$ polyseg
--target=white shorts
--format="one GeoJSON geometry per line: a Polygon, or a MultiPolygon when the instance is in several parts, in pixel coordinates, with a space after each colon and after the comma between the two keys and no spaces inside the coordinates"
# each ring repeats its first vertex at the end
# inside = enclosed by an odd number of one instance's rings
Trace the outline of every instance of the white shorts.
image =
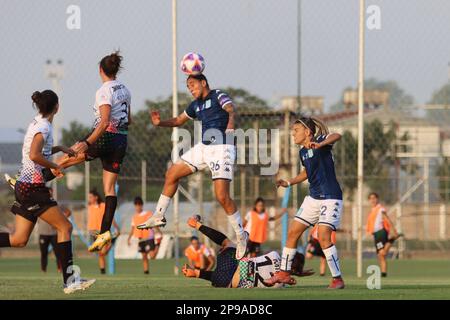
{"type": "Polygon", "coordinates": [[[321,200],[315,199],[309,196],[306,196],[302,204],[295,217],[297,221],[304,224],[308,226],[313,226],[317,224],[327,225],[331,227],[334,231],[338,228],[340,224],[343,207],[343,201],[335,199],[325,199],[321,200]]]}
{"type": "Polygon", "coordinates": [[[213,180],[220,179],[233,180],[233,167],[236,155],[236,146],[227,144],[213,145],[206,145],[202,143],[198,143],[193,147],[181,156],[181,159],[189,165],[193,172],[199,171],[209,167],[213,180]]]}

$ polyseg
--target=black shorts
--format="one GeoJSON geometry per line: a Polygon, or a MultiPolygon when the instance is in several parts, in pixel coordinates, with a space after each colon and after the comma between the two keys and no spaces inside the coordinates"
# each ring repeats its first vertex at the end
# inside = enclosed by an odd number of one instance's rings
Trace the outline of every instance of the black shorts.
{"type": "Polygon", "coordinates": [[[105,132],[94,144],[90,145],[86,153],[86,161],[90,161],[95,159],[100,158],[102,162],[102,166],[104,170],[110,172],[119,174],[121,165],[126,154],[127,146],[127,135],[118,133],[105,132]]]}
{"type": "Polygon", "coordinates": [[[317,240],[313,238],[309,241],[308,249],[307,252],[308,252],[314,256],[322,257],[326,257],[325,256],[318,240],[317,240]]]}
{"type": "Polygon", "coordinates": [[[259,254],[261,251],[261,244],[253,241],[249,240],[247,245],[248,249],[248,253],[254,253],[259,254]]]}
{"type": "Polygon", "coordinates": [[[17,181],[15,185],[15,201],[11,209],[12,213],[19,215],[35,224],[38,217],[50,208],[57,205],[57,202],[51,197],[49,189],[43,184],[36,184],[17,181]]]}
{"type": "Polygon", "coordinates": [[[154,239],[150,239],[148,240],[140,241],[138,245],[138,252],[141,253],[149,253],[149,252],[154,250],[155,248],[155,244],[154,239]]]}
{"type": "Polygon", "coordinates": [[[216,268],[212,274],[211,279],[211,284],[215,287],[220,287],[225,288],[229,287],[232,281],[235,272],[236,272],[239,262],[235,257],[236,249],[230,247],[225,249],[218,254],[217,259],[216,268]]]}
{"type": "Polygon", "coordinates": [[[377,252],[378,252],[384,248],[386,243],[390,242],[389,241],[388,236],[388,232],[384,229],[382,229],[378,231],[374,233],[373,232],[375,247],[377,252]]]}

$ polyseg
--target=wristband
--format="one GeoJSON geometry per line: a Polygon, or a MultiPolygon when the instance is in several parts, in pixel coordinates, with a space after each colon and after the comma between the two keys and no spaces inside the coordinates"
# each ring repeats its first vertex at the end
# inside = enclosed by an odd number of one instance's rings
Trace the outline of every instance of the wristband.
{"type": "Polygon", "coordinates": [[[80,141],[86,143],[86,144],[89,148],[91,145],[87,140],[88,139],[83,139],[85,140],[80,141]]]}
{"type": "Polygon", "coordinates": [[[291,185],[291,184],[288,180],[287,183],[289,188],[291,185]]]}

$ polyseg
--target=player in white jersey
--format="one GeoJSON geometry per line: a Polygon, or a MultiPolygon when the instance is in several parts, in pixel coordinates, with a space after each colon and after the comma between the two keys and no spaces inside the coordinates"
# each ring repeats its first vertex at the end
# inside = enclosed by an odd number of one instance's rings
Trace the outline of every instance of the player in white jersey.
{"type": "MultiPolygon", "coordinates": [[[[235,258],[236,245],[231,241],[222,233],[201,223],[201,216],[195,215],[188,220],[188,226],[195,228],[221,247],[217,257],[216,269],[212,271],[194,269],[185,264],[182,271],[186,277],[199,278],[210,281],[213,287],[232,288],[260,288],[273,287],[277,288],[285,286],[281,284],[270,285],[265,282],[280,270],[281,258],[278,252],[274,251],[252,258],[244,258],[240,260],[235,258]]],[[[304,277],[315,273],[311,270],[303,270],[304,262],[304,256],[297,252],[294,259],[292,269],[294,275],[304,277]]]]}
{"type": "MultiPolygon", "coordinates": [[[[101,229],[96,239],[89,248],[89,251],[99,251],[112,240],[110,230],[117,205],[117,198],[115,190],[115,186],[122,163],[126,153],[128,128],[131,122],[130,112],[131,100],[131,93],[123,83],[116,79],[117,74],[121,68],[122,56],[116,52],[102,58],[99,67],[99,73],[103,84],[96,94],[94,109],[95,119],[91,133],[74,145],[73,149],[76,153],[75,157],[66,156],[56,161],[61,167],[66,168],[83,162],[100,158],[103,166],[103,183],[105,198],[105,211],[102,221],[101,229]]],[[[46,181],[54,178],[56,174],[50,170],[45,170],[46,181]]]]}
{"type": "Polygon", "coordinates": [[[66,147],[60,146],[53,146],[52,127],[52,121],[59,108],[58,97],[52,90],[46,90],[41,92],[37,91],[33,93],[32,100],[39,113],[27,128],[22,151],[22,165],[19,176],[15,185],[15,201],[11,210],[15,215],[15,232],[11,234],[7,233],[0,233],[0,247],[25,247],[39,217],[57,230],[57,242],[54,249],[57,254],[62,270],[64,285],[64,292],[69,294],[79,290],[84,290],[93,284],[95,280],[80,279],[73,266],[71,234],[72,226],[70,222],[62,212],[46,187],[42,171],[43,168],[53,168],[56,174],[62,174],[62,167],[50,160],[52,154],[61,151],[67,154],[73,155],[74,151],[66,147]]]}

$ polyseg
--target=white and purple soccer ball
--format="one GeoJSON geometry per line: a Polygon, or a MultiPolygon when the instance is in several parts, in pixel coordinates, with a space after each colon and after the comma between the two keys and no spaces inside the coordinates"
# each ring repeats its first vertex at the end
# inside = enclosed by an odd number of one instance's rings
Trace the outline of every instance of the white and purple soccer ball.
{"type": "Polygon", "coordinates": [[[205,63],[204,58],[199,54],[194,52],[190,52],[186,54],[185,54],[182,59],[180,65],[181,71],[187,75],[195,75],[200,74],[204,71],[205,67],[205,63]]]}

